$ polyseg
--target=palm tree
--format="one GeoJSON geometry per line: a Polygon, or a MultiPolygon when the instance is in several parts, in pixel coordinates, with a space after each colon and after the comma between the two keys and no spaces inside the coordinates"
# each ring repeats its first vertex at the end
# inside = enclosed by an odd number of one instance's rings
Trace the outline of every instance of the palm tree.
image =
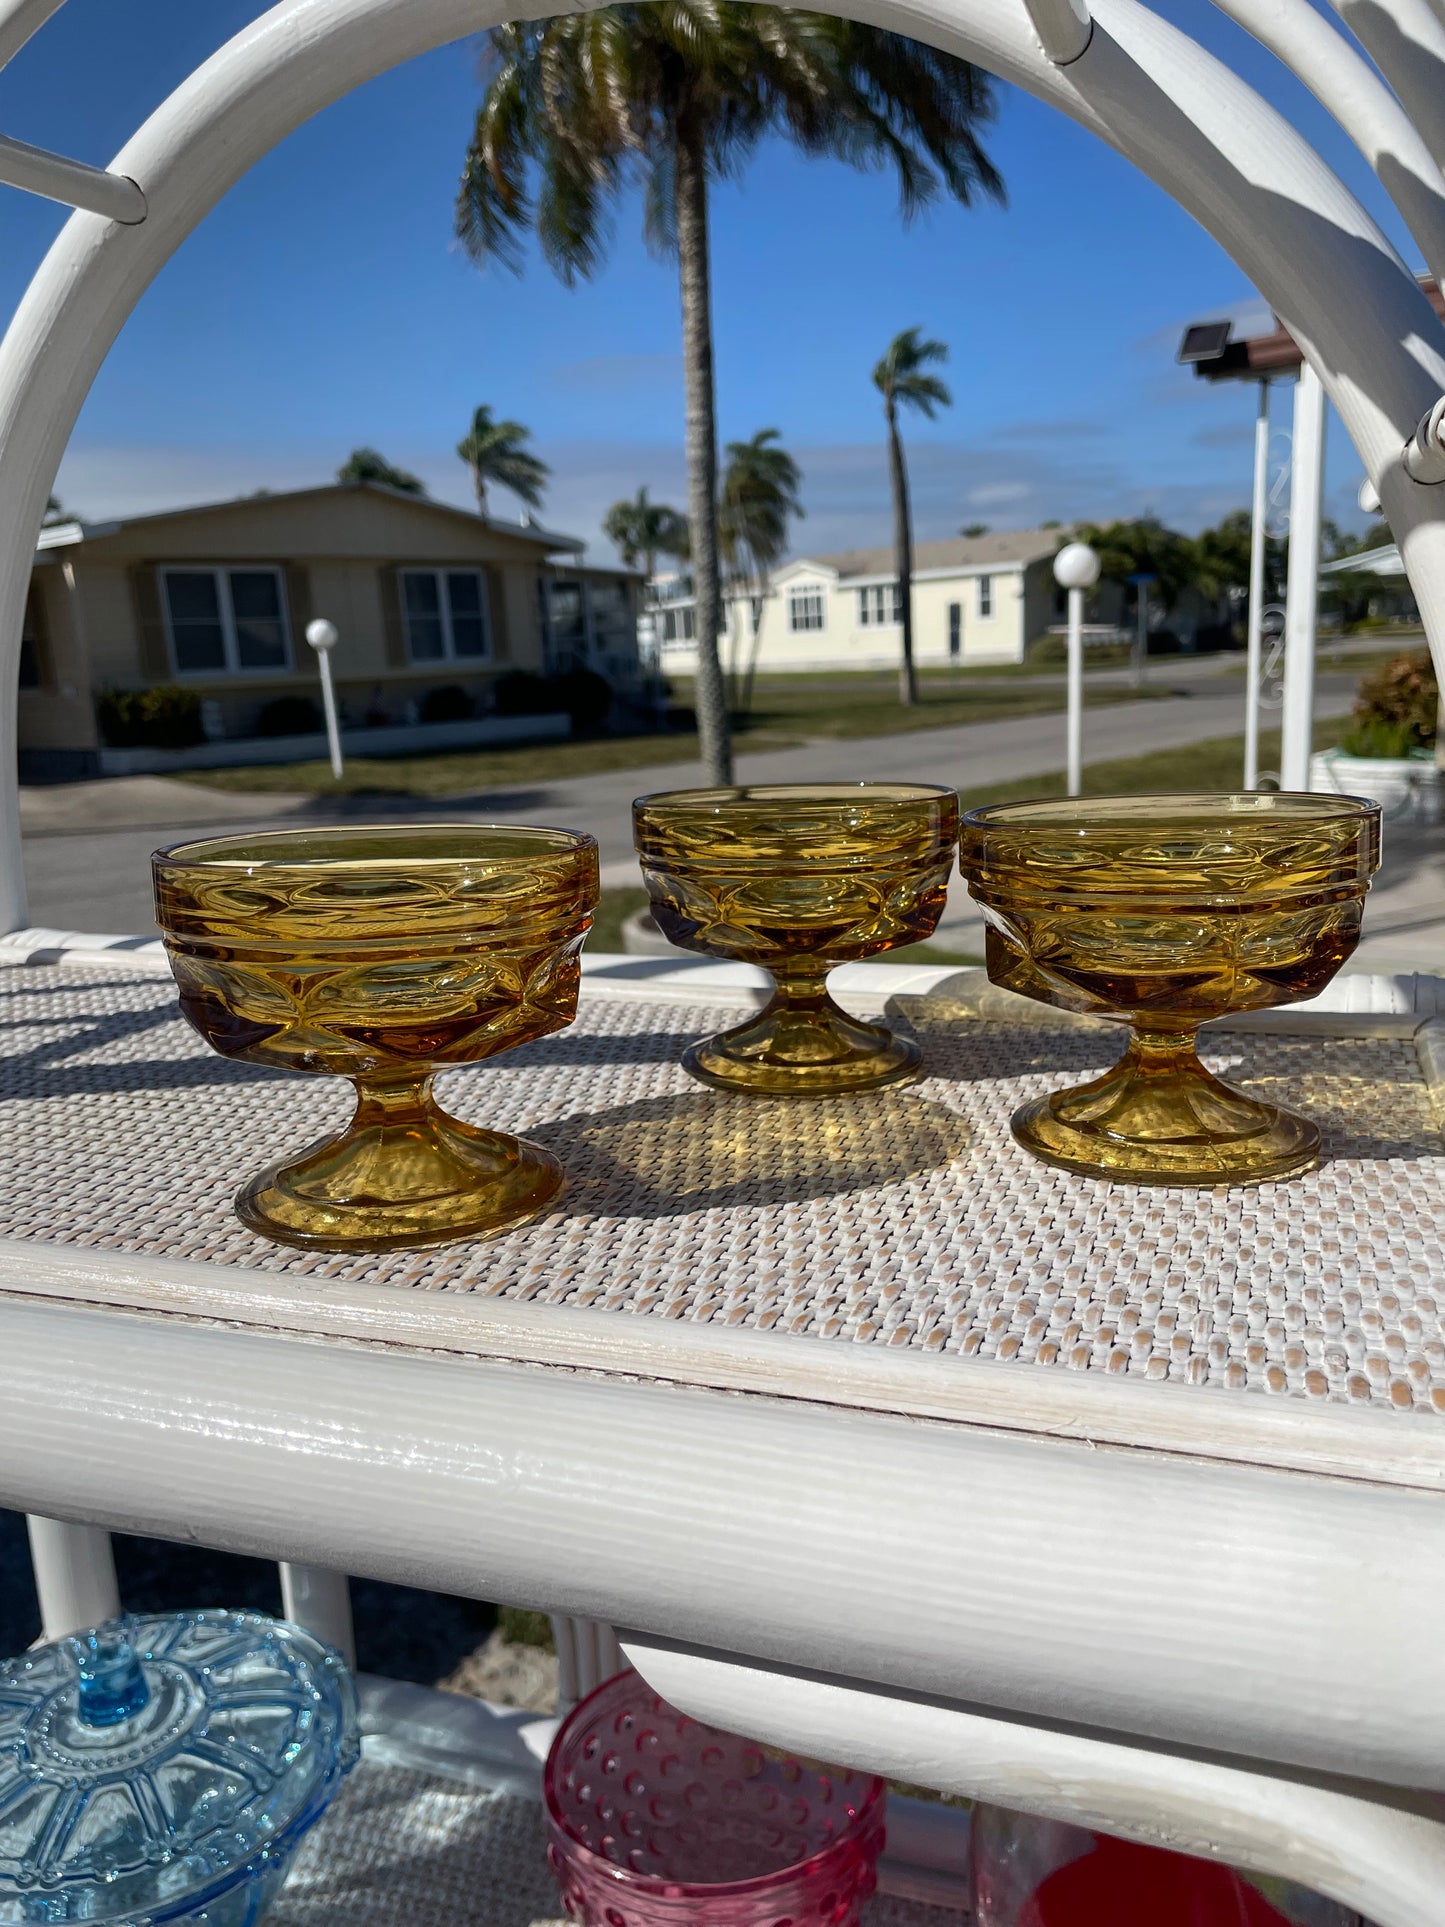
{"type": "Polygon", "coordinates": [[[640,563],[649,584],[656,575],[658,555],[668,555],[681,559],[689,553],[689,537],[686,517],[670,506],[650,501],[646,486],[642,486],[634,499],[620,499],[609,508],[602,522],[603,532],[616,548],[625,566],[632,569],[640,563]]]}
{"type": "Polygon", "coordinates": [[[749,441],[728,443],[719,504],[720,552],[734,583],[744,590],[751,620],[751,649],[746,674],[740,678],[734,661],[734,707],[745,715],[750,709],[760,641],[763,602],[771,572],[787,553],[789,520],[804,514],[800,499],[801,473],[794,459],[779,445],[779,430],[771,428],[757,432],[749,441]]]}
{"type": "Polygon", "coordinates": [[[918,699],[913,654],[912,607],[912,532],[907,470],[897,417],[900,407],[912,407],[931,419],[937,408],[951,406],[952,397],[944,381],[927,371],[929,365],[948,360],[948,346],[935,340],[920,340],[920,330],[915,327],[896,335],[873,371],[873,381],[883,396],[888,435],[894,522],[894,545],[902,644],[899,678],[899,701],[902,706],[914,706],[918,699]]]}
{"type": "Polygon", "coordinates": [[[696,699],[704,759],[712,782],[731,781],[731,746],[717,639],[720,627],[717,456],[709,259],[709,185],[738,171],[764,135],[782,132],[809,155],[836,157],[865,169],[893,163],[906,217],[943,188],[962,203],[1002,188],[977,134],[995,108],[990,79],[962,59],[875,28],[810,12],[735,0],[656,0],[495,28],[489,38],[485,93],[465,163],[457,210],[457,232],[473,255],[520,264],[519,230],[534,223],[543,254],[566,283],[596,271],[606,246],[608,208],[632,182],[642,183],[648,241],[678,257],[685,379],[688,506],[696,594],[698,670],[696,699]]]}
{"type": "Polygon", "coordinates": [[[364,447],[353,450],[347,461],[337,470],[336,479],[339,483],[370,483],[385,486],[402,493],[418,496],[426,495],[425,485],[418,477],[394,466],[374,448],[364,447]]]}
{"type": "Polygon", "coordinates": [[[467,433],[457,446],[456,454],[469,467],[480,516],[488,516],[487,486],[493,482],[513,492],[530,510],[539,507],[551,468],[524,446],[530,439],[530,430],[515,420],[494,421],[489,406],[476,407],[467,433]]]}

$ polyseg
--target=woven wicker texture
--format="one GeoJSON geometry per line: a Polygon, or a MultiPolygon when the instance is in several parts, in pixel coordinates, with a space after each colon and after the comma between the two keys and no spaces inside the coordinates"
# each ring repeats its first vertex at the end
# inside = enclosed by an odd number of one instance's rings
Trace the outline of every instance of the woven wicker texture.
{"type": "MultiPolygon", "coordinates": [[[[516,1796],[500,1796],[409,1770],[362,1765],[341,1793],[332,1809],[301,1848],[288,1883],[266,1918],[267,1927],[434,1927],[567,1927],[546,1859],[541,1805],[516,1796]]],[[[863,1908],[864,1927],[962,1927],[964,1915],[878,1895],[863,1908]]]]}
{"type": "Polygon", "coordinates": [[[1042,1167],[1013,1145],[1007,1117],[1022,1098],[1099,1072],[1120,1048],[1111,1031],[964,1022],[913,1005],[931,1075],[910,1090],[814,1104],[752,1100],[700,1090],[676,1066],[684,1045],[737,1013],[624,996],[587,998],[572,1030],[441,1083],[442,1098],[463,1117],[527,1133],[562,1157],[571,1180],[558,1210],[497,1242],[375,1259],[296,1253],[257,1241],[230,1216],[231,1194],[260,1165],[345,1119],[350,1089],[335,1080],[274,1075],[223,1063],[179,1019],[165,980],[27,966],[0,977],[5,1131],[0,1146],[0,1235],[678,1318],[868,1343],[1445,1415],[1445,1168],[1438,1124],[1411,1040],[1236,1034],[1211,1040],[1205,1058],[1244,1086],[1306,1109],[1323,1126],[1327,1157],[1314,1175],[1246,1192],[1105,1187],[1042,1167]]]}

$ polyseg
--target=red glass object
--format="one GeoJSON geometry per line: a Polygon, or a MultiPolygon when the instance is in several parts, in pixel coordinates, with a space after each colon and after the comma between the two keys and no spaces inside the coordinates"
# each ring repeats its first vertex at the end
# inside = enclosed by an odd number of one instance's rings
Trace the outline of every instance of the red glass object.
{"type": "Polygon", "coordinates": [[[770,1754],[751,1741],[710,1728],[675,1710],[631,1670],[605,1683],[579,1704],[557,1732],[543,1778],[549,1857],[567,1913],[584,1927],[856,1927],[859,1906],[876,1886],[876,1863],[884,1838],[884,1785],[878,1778],[845,1770],[820,1769],[770,1754]]]}
{"type": "Polygon", "coordinates": [[[1020,1927],[1275,1927],[1292,1927],[1289,1919],[1231,1869],[1213,1863],[1106,1837],[1098,1837],[1092,1852],[1049,1875],[1020,1917],[1020,1927]]]}
{"type": "Polygon", "coordinates": [[[1354,1912],[1289,1882],[1241,1873],[1215,1862],[1091,1833],[1063,1823],[1010,1812],[980,1804],[973,1815],[973,1927],[1363,1927],[1354,1912]]]}

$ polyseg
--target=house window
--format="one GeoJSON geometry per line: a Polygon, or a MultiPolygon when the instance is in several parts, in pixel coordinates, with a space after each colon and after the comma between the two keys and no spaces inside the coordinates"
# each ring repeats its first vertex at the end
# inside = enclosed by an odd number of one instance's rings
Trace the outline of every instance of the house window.
{"type": "Polygon", "coordinates": [[[957,659],[961,653],[962,631],[962,603],[952,601],[948,606],[948,654],[951,659],[957,659]]]}
{"type": "Polygon", "coordinates": [[[409,569],[401,571],[401,601],[410,660],[420,663],[456,659],[482,659],[490,654],[484,578],[478,570],[429,570],[409,569]]]}
{"type": "Polygon", "coordinates": [[[662,639],[665,645],[695,641],[695,613],[693,604],[666,606],[662,613],[662,639]]]}
{"type": "Polygon", "coordinates": [[[281,571],[270,566],[241,568],[163,568],[159,573],[173,664],[178,675],[237,674],[284,670],[291,664],[281,571]]]}
{"type": "Polygon", "coordinates": [[[788,626],[791,633],[821,632],[825,626],[824,594],[820,586],[810,586],[791,590],[788,599],[788,626]]]}
{"type": "Polygon", "coordinates": [[[24,609],[19,670],[19,689],[34,690],[41,688],[44,683],[42,621],[38,590],[33,587],[28,592],[24,609]]]}
{"type": "Polygon", "coordinates": [[[858,590],[859,622],[861,626],[884,626],[899,623],[902,619],[902,599],[900,584],[875,584],[858,590]]]}
{"type": "Polygon", "coordinates": [[[994,613],[994,593],[992,576],[985,574],[977,578],[977,596],[978,616],[983,619],[991,618],[994,613]]]}

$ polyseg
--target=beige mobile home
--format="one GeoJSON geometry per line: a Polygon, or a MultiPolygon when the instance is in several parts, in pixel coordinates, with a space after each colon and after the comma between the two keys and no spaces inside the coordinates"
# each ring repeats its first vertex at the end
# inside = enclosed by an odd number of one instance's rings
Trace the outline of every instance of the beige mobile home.
{"type": "Polygon", "coordinates": [[[83,775],[104,767],[106,694],[168,687],[195,692],[210,745],[264,736],[280,699],[316,697],[318,669],[303,636],[312,617],[327,616],[341,632],[333,660],[345,728],[414,728],[445,688],[450,708],[485,718],[497,677],[514,668],[545,674],[582,664],[624,690],[637,679],[637,577],[580,566],[580,542],[536,526],[487,520],[468,511],[371,484],[347,483],[103,523],[67,522],[46,529],[41,536],[26,613],[19,714],[21,770],[31,776],[83,775]]]}

